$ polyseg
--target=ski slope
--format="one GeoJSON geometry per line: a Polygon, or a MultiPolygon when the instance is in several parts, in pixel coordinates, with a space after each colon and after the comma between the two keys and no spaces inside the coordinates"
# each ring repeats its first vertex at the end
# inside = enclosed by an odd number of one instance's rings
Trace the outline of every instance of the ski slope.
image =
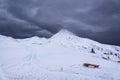
{"type": "Polygon", "coordinates": [[[14,39],[10,37],[0,36],[0,80],[120,80],[120,63],[118,63],[120,60],[120,47],[116,46],[109,45],[103,44],[100,43],[86,38],[81,38],[66,30],[62,30],[52,37],[48,39],[44,38],[35,37],[24,39],[14,39]],[[88,68],[83,66],[84,63],[87,63],[96,64],[100,66],[99,68],[88,68]],[[93,50],[95,51],[93,53],[92,49],[93,50]]]}

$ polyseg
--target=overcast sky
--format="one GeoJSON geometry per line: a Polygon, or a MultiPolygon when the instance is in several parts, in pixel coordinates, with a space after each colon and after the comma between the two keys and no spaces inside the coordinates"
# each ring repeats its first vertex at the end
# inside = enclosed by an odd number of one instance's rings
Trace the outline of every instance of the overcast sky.
{"type": "Polygon", "coordinates": [[[120,45],[120,0],[0,0],[0,34],[17,38],[24,38],[33,36],[48,37],[52,36],[53,35],[59,31],[59,30],[64,28],[69,30],[73,32],[79,36],[84,37],[90,38],[96,40],[100,42],[105,43],[120,45]]]}

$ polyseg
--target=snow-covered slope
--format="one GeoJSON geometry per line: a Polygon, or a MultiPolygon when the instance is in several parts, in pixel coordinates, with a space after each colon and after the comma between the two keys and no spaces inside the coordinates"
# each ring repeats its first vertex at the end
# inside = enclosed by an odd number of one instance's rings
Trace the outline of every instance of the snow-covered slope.
{"type": "Polygon", "coordinates": [[[102,44],[98,42],[85,38],[81,38],[66,30],[61,30],[61,31],[49,39],[44,38],[34,37],[26,39],[14,39],[10,37],[0,36],[0,80],[7,80],[5,79],[12,80],[92,80],[120,80],[120,47],[109,45],[102,44]],[[86,63],[96,64],[100,66],[99,68],[87,68],[82,65],[86,63]]]}
{"type": "Polygon", "coordinates": [[[98,57],[107,57],[105,58],[109,57],[110,58],[109,60],[117,61],[118,60],[119,62],[120,56],[119,52],[120,54],[120,47],[109,45],[102,44],[98,42],[85,38],[82,38],[78,37],[72,33],[66,30],[61,30],[60,32],[51,38],[52,41],[50,42],[53,42],[57,44],[64,45],[62,46],[74,48],[81,50],[86,51],[89,53],[91,53],[93,49],[94,53],[95,54],[100,55],[102,55],[98,57]]]}

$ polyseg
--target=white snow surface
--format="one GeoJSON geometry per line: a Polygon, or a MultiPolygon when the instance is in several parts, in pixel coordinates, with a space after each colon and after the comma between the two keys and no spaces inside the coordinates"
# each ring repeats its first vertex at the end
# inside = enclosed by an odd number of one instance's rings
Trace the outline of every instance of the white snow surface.
{"type": "Polygon", "coordinates": [[[66,30],[62,30],[52,37],[48,39],[44,38],[34,37],[26,39],[14,39],[10,37],[0,36],[0,80],[120,80],[120,48],[119,46],[115,46],[103,44],[100,43],[86,38],[81,38],[66,30]],[[84,63],[88,63],[95,64],[101,66],[98,68],[88,68],[83,66],[84,63]],[[95,51],[93,53],[92,49],[93,50],[95,51]]]}

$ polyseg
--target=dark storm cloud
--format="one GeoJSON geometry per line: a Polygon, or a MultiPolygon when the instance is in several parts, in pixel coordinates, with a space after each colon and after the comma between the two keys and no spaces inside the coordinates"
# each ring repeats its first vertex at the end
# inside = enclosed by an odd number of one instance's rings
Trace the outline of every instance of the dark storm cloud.
{"type": "Polygon", "coordinates": [[[97,40],[101,42],[108,43],[106,44],[110,43],[108,44],[120,45],[120,37],[119,36],[120,32],[120,28],[114,28],[114,27],[109,30],[110,31],[105,32],[92,35],[93,37],[92,38],[97,40]],[[96,35],[97,35],[97,36],[96,37],[96,35]],[[94,38],[94,36],[95,36],[95,37],[94,38]]]}
{"type": "Polygon", "coordinates": [[[90,25],[104,27],[110,27],[110,29],[112,25],[112,27],[115,26],[119,26],[120,22],[119,24],[120,20],[120,1],[116,2],[115,2],[111,0],[107,1],[107,0],[106,1],[99,6],[98,6],[87,13],[79,15],[79,18],[77,19],[82,19],[80,20],[90,25]]]}
{"type": "Polygon", "coordinates": [[[49,37],[51,36],[60,30],[60,29],[65,28],[73,32],[79,36],[91,38],[95,40],[101,41],[101,42],[105,43],[109,43],[114,44],[120,43],[120,39],[115,35],[120,33],[120,26],[119,28],[120,22],[120,1],[118,0],[51,0],[53,1],[47,0],[0,0],[0,34],[1,34],[18,38],[30,37],[32,36],[49,37]],[[108,37],[111,35],[113,37],[108,37]],[[101,39],[102,37],[102,41],[101,39]]]}
{"type": "Polygon", "coordinates": [[[37,8],[39,8],[38,6],[36,7],[36,5],[37,3],[31,0],[32,1],[26,0],[27,1],[15,0],[6,0],[5,2],[1,1],[2,6],[3,5],[0,10],[0,33],[4,35],[11,36],[17,38],[21,38],[34,36],[38,35],[37,36],[45,37],[49,37],[59,31],[61,27],[60,25],[55,23],[51,23],[40,21],[36,19],[37,17],[36,15],[34,18],[35,11],[34,7],[37,8]],[[33,14],[33,18],[32,16],[33,14]]]}

